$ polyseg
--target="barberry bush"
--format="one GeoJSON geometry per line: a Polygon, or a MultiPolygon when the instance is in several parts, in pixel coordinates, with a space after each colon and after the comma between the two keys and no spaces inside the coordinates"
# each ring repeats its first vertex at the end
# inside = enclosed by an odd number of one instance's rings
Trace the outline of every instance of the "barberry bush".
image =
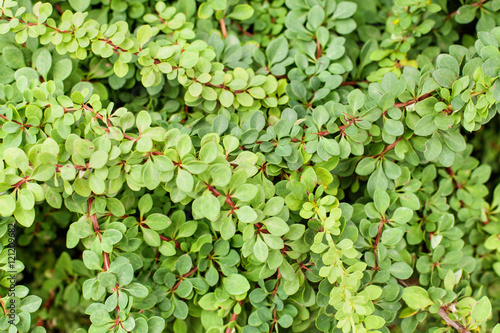
{"type": "Polygon", "coordinates": [[[500,91],[500,0],[182,0],[167,2],[152,0],[52,0],[43,2],[0,0],[0,251],[0,332],[152,333],[367,332],[500,333],[500,269],[500,138],[499,129],[500,91]]]}

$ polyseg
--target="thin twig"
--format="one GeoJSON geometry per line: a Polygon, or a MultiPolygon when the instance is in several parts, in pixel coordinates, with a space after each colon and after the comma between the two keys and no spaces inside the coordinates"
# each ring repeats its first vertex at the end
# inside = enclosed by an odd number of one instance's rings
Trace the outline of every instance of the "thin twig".
{"type": "MultiPolygon", "coordinates": [[[[230,323],[237,320],[238,314],[235,312],[234,311],[230,319],[229,323],[230,323]]],[[[230,333],[234,332],[234,328],[231,328],[227,327],[225,333],[230,333]]],[[[239,305],[241,306],[243,302],[243,300],[239,300],[241,301],[238,301],[239,305]]]]}
{"type": "Polygon", "coordinates": [[[5,315],[9,314],[8,313],[8,312],[5,307],[5,304],[2,299],[0,299],[0,303],[5,315]]]}
{"type": "Polygon", "coordinates": [[[387,221],[384,215],[384,218],[380,220],[376,237],[373,248],[374,248],[374,251],[375,265],[373,269],[373,270],[377,270],[379,269],[377,259],[377,251],[378,245],[380,241],[383,230],[383,227],[384,225],[387,221]]]}
{"type": "Polygon", "coordinates": [[[183,280],[183,279],[188,277],[193,274],[198,270],[198,266],[197,266],[192,269],[192,270],[187,273],[183,274],[180,278],[180,279],[176,285],[171,289],[171,292],[174,292],[179,286],[183,280]]]}
{"type": "MultiPolygon", "coordinates": [[[[471,333],[471,331],[458,322],[454,320],[451,319],[448,314],[448,308],[446,305],[442,305],[444,306],[441,306],[437,313],[445,322],[447,326],[455,328],[458,332],[463,333],[471,333]]],[[[397,279],[397,282],[401,285],[406,288],[407,287],[415,285],[419,285],[418,282],[414,284],[409,283],[405,280],[397,279]]]]}
{"type": "Polygon", "coordinates": [[[367,80],[363,80],[359,81],[345,81],[341,83],[341,86],[359,86],[359,83],[371,83],[367,80]]]}
{"type": "Polygon", "coordinates": [[[399,102],[394,104],[394,107],[399,107],[397,108],[404,107],[411,105],[428,98],[431,97],[431,93],[429,92],[415,99],[405,102],[399,102]]]}
{"type": "MultiPolygon", "coordinates": [[[[455,11],[447,15],[447,17],[443,20],[446,21],[452,19],[455,15],[459,14],[460,9],[459,9],[455,11]]],[[[469,5],[471,6],[474,7],[481,7],[483,3],[484,3],[488,0],[481,0],[475,3],[469,5]]]]}
{"type": "Polygon", "coordinates": [[[448,316],[448,312],[446,311],[446,307],[442,306],[438,311],[438,315],[444,320],[447,325],[454,328],[461,333],[471,333],[469,329],[468,329],[458,322],[453,320],[448,316]]]}
{"type": "MultiPolygon", "coordinates": [[[[88,213],[93,225],[94,231],[98,236],[100,241],[101,239],[102,241],[102,236],[99,224],[97,218],[96,214],[89,215],[91,214],[91,207],[94,200],[94,199],[95,198],[91,197],[87,200],[88,208],[88,213]]],[[[103,271],[105,271],[109,270],[110,266],[110,262],[109,255],[108,253],[103,251],[103,271]]]]}
{"type": "Polygon", "coordinates": [[[316,36],[316,59],[319,59],[321,57],[322,53],[322,51],[320,43],[318,38],[316,36]]]}
{"type": "Polygon", "coordinates": [[[227,31],[225,21],[225,19],[223,18],[219,20],[221,31],[222,35],[224,39],[227,37],[227,31]]]}

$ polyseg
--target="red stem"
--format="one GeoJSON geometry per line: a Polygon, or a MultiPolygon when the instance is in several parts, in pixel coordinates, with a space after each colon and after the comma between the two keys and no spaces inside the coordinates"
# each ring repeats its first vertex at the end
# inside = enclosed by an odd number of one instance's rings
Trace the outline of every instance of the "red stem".
{"type": "MultiPolygon", "coordinates": [[[[229,323],[233,322],[237,320],[238,314],[235,312],[234,311],[230,319],[229,323]]],[[[233,329],[232,329],[228,327],[227,326],[225,333],[229,333],[233,332],[233,329]]],[[[241,301],[238,301],[239,305],[241,306],[243,302],[243,300],[239,300],[241,301]]]]}
{"type": "Polygon", "coordinates": [[[317,37],[316,38],[316,59],[319,59],[321,57],[322,53],[322,51],[320,43],[317,37]]]}
{"type": "Polygon", "coordinates": [[[2,308],[3,308],[4,314],[7,315],[8,313],[8,312],[5,307],[5,302],[4,304],[3,300],[0,299],[0,303],[2,308]]]}
{"type": "Polygon", "coordinates": [[[385,218],[384,216],[384,218],[380,220],[376,237],[373,248],[374,248],[375,266],[373,269],[374,270],[378,270],[377,253],[378,244],[379,244],[381,237],[383,229],[384,224],[387,222],[385,218]]]}
{"type": "Polygon", "coordinates": [[[181,276],[179,281],[177,283],[171,290],[171,292],[174,292],[179,286],[183,280],[183,279],[188,277],[193,274],[198,270],[198,268],[197,266],[192,269],[192,270],[185,274],[181,276]]]}
{"type": "MultiPolygon", "coordinates": [[[[181,249],[178,241],[174,239],[171,239],[162,235],[159,235],[159,236],[161,240],[169,242],[173,240],[176,248],[181,249]]],[[[139,221],[140,226],[141,226],[147,229],[149,229],[151,228],[147,225],[140,222],[139,221]]]]}
{"type": "Polygon", "coordinates": [[[223,38],[225,39],[227,36],[227,31],[225,23],[225,19],[223,18],[219,20],[221,30],[223,38]]]}
{"type": "Polygon", "coordinates": [[[382,152],[377,155],[371,157],[375,158],[378,158],[383,156],[387,153],[393,149],[394,149],[398,142],[402,140],[403,138],[404,137],[400,137],[397,139],[392,143],[386,146],[382,152]]]}
{"type": "Polygon", "coordinates": [[[236,23],[235,24],[239,31],[243,33],[243,35],[245,35],[251,37],[253,36],[253,34],[243,29],[243,28],[240,24],[236,23]]]}
{"type": "Polygon", "coordinates": [[[405,102],[399,102],[394,104],[394,107],[399,107],[397,108],[404,107],[411,105],[428,98],[431,97],[431,93],[427,93],[415,99],[405,102]]]}
{"type": "Polygon", "coordinates": [[[341,86],[358,86],[360,82],[361,83],[371,83],[367,80],[363,80],[361,81],[346,81],[341,83],[341,86]]]}

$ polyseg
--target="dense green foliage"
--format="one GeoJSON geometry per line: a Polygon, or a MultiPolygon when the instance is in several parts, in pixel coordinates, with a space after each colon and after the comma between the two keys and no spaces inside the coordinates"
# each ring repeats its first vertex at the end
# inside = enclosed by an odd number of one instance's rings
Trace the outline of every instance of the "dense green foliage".
{"type": "Polygon", "coordinates": [[[500,262],[500,177],[498,119],[500,101],[500,0],[346,0],[180,0],[169,3],[153,0],[78,0],[41,2],[0,0],[0,234],[2,238],[0,262],[0,332],[173,332],[246,333],[269,332],[433,332],[500,332],[500,262]],[[17,247],[15,265],[8,262],[14,237],[17,247]],[[9,289],[14,276],[18,280],[14,291],[9,289]],[[15,315],[10,316],[9,304],[15,304],[15,315]]]}

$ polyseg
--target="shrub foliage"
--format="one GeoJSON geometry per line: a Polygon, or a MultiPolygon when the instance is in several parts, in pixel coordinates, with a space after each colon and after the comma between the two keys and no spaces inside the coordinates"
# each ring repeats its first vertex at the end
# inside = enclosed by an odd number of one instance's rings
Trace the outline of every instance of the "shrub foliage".
{"type": "Polygon", "coordinates": [[[500,99],[499,0],[376,0],[222,0],[166,2],[149,0],[78,0],[41,2],[0,0],[0,181],[1,289],[0,331],[5,332],[207,332],[211,333],[304,332],[434,332],[499,332],[500,286],[500,187],[496,187],[499,137],[496,130],[500,99]],[[17,242],[16,263],[9,262],[12,238],[17,242]],[[9,290],[13,278],[19,283],[9,290]]]}

